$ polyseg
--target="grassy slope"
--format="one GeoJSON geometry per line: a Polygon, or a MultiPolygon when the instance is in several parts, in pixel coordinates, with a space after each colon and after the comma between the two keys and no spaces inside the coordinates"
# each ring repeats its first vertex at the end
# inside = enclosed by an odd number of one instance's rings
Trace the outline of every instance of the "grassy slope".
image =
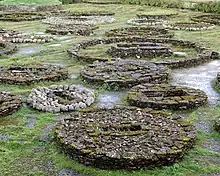
{"type": "Polygon", "coordinates": [[[0,1],[0,4],[60,4],[62,3],[58,0],[2,0],[4,1],[0,1]]]}

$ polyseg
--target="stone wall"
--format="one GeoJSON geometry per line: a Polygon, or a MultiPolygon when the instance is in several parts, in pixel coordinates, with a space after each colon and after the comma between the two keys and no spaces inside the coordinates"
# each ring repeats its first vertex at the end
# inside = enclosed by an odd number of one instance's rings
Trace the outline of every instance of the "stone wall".
{"type": "Polygon", "coordinates": [[[0,56],[6,54],[11,54],[17,50],[17,46],[11,43],[5,42],[1,40],[0,43],[0,56]]]}

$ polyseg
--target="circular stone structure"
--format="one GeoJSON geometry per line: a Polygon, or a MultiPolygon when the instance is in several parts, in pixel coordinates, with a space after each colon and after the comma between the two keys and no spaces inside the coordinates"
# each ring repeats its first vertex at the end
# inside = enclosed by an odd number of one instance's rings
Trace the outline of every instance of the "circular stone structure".
{"type": "Polygon", "coordinates": [[[219,25],[220,23],[220,15],[218,14],[205,14],[201,15],[195,16],[191,18],[193,21],[199,22],[203,22],[213,24],[219,25]]]}
{"type": "Polygon", "coordinates": [[[11,43],[3,41],[0,41],[0,56],[3,55],[7,54],[11,54],[17,50],[17,46],[11,43]]]}
{"type": "Polygon", "coordinates": [[[170,38],[174,36],[174,34],[169,32],[169,31],[163,28],[159,28],[153,27],[147,26],[149,27],[131,27],[123,28],[113,29],[105,33],[106,36],[109,37],[119,37],[136,36],[154,37],[163,38],[170,38]]]}
{"type": "Polygon", "coordinates": [[[187,149],[189,149],[194,143],[196,136],[194,127],[180,119],[175,119],[171,116],[147,109],[142,110],[138,109],[117,109],[106,109],[74,113],[58,122],[55,132],[57,143],[62,146],[65,152],[81,163],[94,166],[103,169],[125,169],[129,170],[133,169],[148,168],[162,165],[166,165],[177,161],[182,158],[187,149]]]}
{"type": "Polygon", "coordinates": [[[203,105],[208,102],[207,101],[207,97],[206,95],[203,91],[196,89],[179,86],[174,86],[167,84],[141,84],[131,88],[131,89],[128,93],[127,100],[130,105],[139,107],[144,108],[151,108],[159,110],[165,109],[176,110],[184,110],[196,108],[203,105]]]}
{"type": "Polygon", "coordinates": [[[19,97],[19,96],[13,94],[9,92],[0,92],[0,103],[1,101],[0,110],[0,117],[1,117],[13,114],[15,112],[21,107],[21,101],[19,97]]]}
{"type": "Polygon", "coordinates": [[[183,30],[196,31],[209,30],[214,28],[216,26],[214,25],[209,23],[199,22],[179,22],[175,23],[171,23],[162,25],[166,28],[176,30],[183,30]]]}
{"type": "Polygon", "coordinates": [[[158,19],[167,20],[169,18],[177,15],[177,13],[172,13],[170,14],[137,14],[137,17],[141,19],[158,19]]]}
{"type": "Polygon", "coordinates": [[[61,112],[77,110],[89,107],[95,100],[95,96],[94,92],[88,89],[78,85],[52,85],[54,86],[46,87],[39,87],[35,89],[34,90],[33,88],[31,93],[28,97],[27,102],[29,104],[34,108],[39,110],[51,112],[61,112]]]}
{"type": "Polygon", "coordinates": [[[155,83],[168,82],[169,78],[169,70],[168,68],[161,65],[157,65],[153,63],[148,62],[139,60],[123,60],[119,59],[117,60],[105,62],[95,62],[92,64],[90,64],[84,68],[81,72],[81,77],[85,80],[89,82],[93,82],[99,84],[107,84],[114,87],[115,86],[121,88],[128,88],[141,83],[155,83]]]}
{"type": "Polygon", "coordinates": [[[10,30],[0,29],[0,38],[1,36],[3,40],[8,42],[17,43],[41,43],[50,42],[54,40],[52,36],[38,35],[33,35],[29,34],[21,33],[17,31],[10,30]]]}
{"type": "Polygon", "coordinates": [[[139,18],[137,19],[131,19],[127,21],[127,24],[136,26],[147,25],[152,26],[157,25],[161,25],[165,23],[166,23],[166,21],[162,19],[153,19],[143,18],[139,18]]]}
{"type": "MultiPolygon", "coordinates": [[[[174,58],[166,57],[162,57],[158,60],[153,60],[154,63],[159,64],[166,65],[170,67],[171,68],[178,68],[196,65],[203,63],[209,60],[218,59],[219,59],[219,53],[206,48],[197,44],[197,43],[188,41],[166,38],[153,38],[137,36],[132,36],[130,37],[111,37],[100,39],[95,39],[91,40],[83,41],[72,46],[68,51],[70,57],[75,60],[84,61],[90,63],[92,63],[97,60],[98,61],[108,61],[110,58],[106,56],[107,57],[99,56],[93,56],[90,54],[81,54],[82,50],[86,50],[87,48],[96,46],[97,45],[104,45],[122,43],[130,43],[128,44],[135,43],[157,43],[174,46],[190,49],[194,49],[197,54],[190,56],[181,58],[179,57],[174,58]]],[[[111,60],[113,60],[116,58],[111,58],[111,60]]],[[[137,59],[140,60],[139,56],[137,59]]]]}
{"type": "Polygon", "coordinates": [[[50,32],[49,33],[57,35],[57,34],[64,35],[76,34],[77,35],[88,36],[92,34],[93,34],[93,30],[97,28],[90,26],[92,25],[51,25],[50,27],[46,29],[46,32],[50,32]]]}
{"type": "Polygon", "coordinates": [[[36,65],[38,66],[11,66],[8,68],[1,67],[0,70],[0,83],[13,84],[32,84],[36,82],[45,81],[57,81],[64,80],[68,78],[68,72],[64,69],[60,67],[56,66],[40,65],[36,65]]]}
{"type": "Polygon", "coordinates": [[[130,57],[146,57],[150,58],[155,57],[167,57],[172,55],[172,49],[167,46],[163,44],[157,43],[131,43],[127,44],[117,44],[117,46],[112,46],[107,52],[110,56],[115,57],[123,58],[130,57]]]}
{"type": "Polygon", "coordinates": [[[45,15],[40,13],[28,12],[11,12],[9,13],[1,13],[0,16],[0,21],[12,21],[16,22],[23,21],[29,21],[40,20],[45,18],[45,15]]]}
{"type": "Polygon", "coordinates": [[[220,134],[220,119],[219,116],[215,122],[214,126],[215,130],[219,132],[220,134]]]}

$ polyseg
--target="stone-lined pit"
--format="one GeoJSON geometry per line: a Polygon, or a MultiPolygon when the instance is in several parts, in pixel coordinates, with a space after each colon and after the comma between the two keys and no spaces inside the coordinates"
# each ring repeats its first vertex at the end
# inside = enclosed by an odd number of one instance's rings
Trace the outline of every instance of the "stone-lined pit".
{"type": "Polygon", "coordinates": [[[129,27],[123,28],[113,29],[105,33],[106,36],[109,37],[120,37],[137,36],[151,37],[166,38],[170,38],[174,36],[174,33],[171,33],[167,30],[163,28],[160,28],[148,26],[149,27],[129,27]]]}
{"type": "Polygon", "coordinates": [[[45,18],[46,18],[44,14],[40,13],[28,12],[9,12],[11,13],[7,12],[9,13],[4,13],[0,14],[0,21],[15,21],[13,22],[28,21],[41,20],[45,18]]]}
{"type": "Polygon", "coordinates": [[[29,95],[27,99],[27,103],[31,105],[33,108],[44,111],[53,112],[61,112],[77,110],[89,107],[95,100],[95,96],[94,92],[88,89],[78,85],[52,85],[54,86],[46,87],[40,87],[33,89],[32,90],[31,94],[29,95]]]}
{"type": "Polygon", "coordinates": [[[198,89],[189,88],[180,86],[174,86],[167,84],[141,84],[131,88],[131,89],[128,93],[127,100],[130,105],[139,107],[144,108],[151,108],[160,110],[164,109],[177,110],[186,110],[196,108],[203,105],[207,103],[207,98],[206,94],[202,91],[198,89]]]}
{"type": "Polygon", "coordinates": [[[171,23],[165,24],[163,26],[166,28],[176,30],[183,30],[196,31],[209,30],[214,28],[216,26],[214,25],[209,23],[199,22],[179,22],[175,23],[171,23]]]}
{"type": "Polygon", "coordinates": [[[129,88],[135,85],[142,83],[155,83],[168,82],[169,78],[169,70],[168,68],[161,65],[156,65],[156,64],[144,61],[132,60],[123,60],[119,59],[117,60],[105,62],[95,62],[92,64],[90,64],[83,69],[82,70],[80,74],[82,78],[83,79],[89,82],[92,82],[98,84],[107,84],[114,87],[115,86],[121,88],[129,88]]]}
{"type": "Polygon", "coordinates": [[[170,47],[163,44],[157,43],[131,43],[129,44],[117,44],[117,46],[113,46],[109,49],[108,49],[107,53],[111,56],[116,58],[117,57],[121,58],[132,57],[138,57],[136,58],[147,57],[149,58],[154,57],[168,57],[172,55],[172,50],[170,47]]]}
{"type": "Polygon", "coordinates": [[[218,14],[202,14],[204,15],[200,15],[192,17],[191,19],[196,22],[202,22],[218,25],[220,25],[220,15],[218,14]]]}
{"type": "Polygon", "coordinates": [[[10,54],[14,53],[17,49],[17,46],[11,43],[7,42],[1,40],[0,43],[0,56],[6,54],[10,54]]]}
{"type": "Polygon", "coordinates": [[[73,113],[58,122],[55,132],[57,143],[62,146],[63,150],[75,159],[86,165],[91,165],[103,169],[128,169],[126,170],[145,168],[149,168],[162,165],[166,165],[177,161],[181,159],[186,151],[188,149],[193,146],[196,137],[195,128],[191,125],[179,119],[174,118],[171,116],[147,109],[142,110],[138,109],[120,109],[119,108],[107,110],[106,109],[84,112],[73,113]]]}
{"type": "MultiPolygon", "coordinates": [[[[171,68],[177,68],[191,66],[200,64],[205,62],[209,60],[218,59],[219,59],[219,53],[208,49],[194,42],[187,41],[174,39],[164,38],[152,38],[137,36],[133,36],[129,37],[112,37],[100,39],[96,39],[85,41],[79,42],[81,43],[76,44],[68,50],[69,56],[75,60],[83,61],[91,63],[96,60],[101,61],[108,61],[110,57],[97,56],[93,56],[90,54],[82,54],[79,52],[86,51],[87,48],[96,46],[101,44],[103,49],[103,45],[115,44],[120,43],[148,43],[146,42],[164,44],[178,47],[182,48],[193,49],[197,54],[191,55],[193,56],[176,57],[172,58],[168,57],[161,57],[159,60],[151,61],[157,64],[161,64],[169,66],[171,68]]],[[[111,58],[112,61],[115,58],[111,58]]],[[[149,58],[145,58],[147,59],[149,60],[149,58]]]]}
{"type": "Polygon", "coordinates": [[[0,117],[1,117],[13,114],[15,112],[21,107],[21,102],[20,97],[9,92],[0,92],[0,117]]]}
{"type": "Polygon", "coordinates": [[[0,38],[3,38],[1,39],[8,42],[17,43],[39,43],[52,42],[54,40],[52,36],[38,35],[33,35],[29,34],[21,33],[17,31],[2,29],[0,27],[0,38]]]}
{"type": "Polygon", "coordinates": [[[0,70],[0,83],[13,84],[31,84],[42,81],[57,81],[64,80],[68,78],[68,73],[64,68],[56,66],[41,65],[38,65],[34,66],[11,66],[8,68],[1,67],[0,70]]]}

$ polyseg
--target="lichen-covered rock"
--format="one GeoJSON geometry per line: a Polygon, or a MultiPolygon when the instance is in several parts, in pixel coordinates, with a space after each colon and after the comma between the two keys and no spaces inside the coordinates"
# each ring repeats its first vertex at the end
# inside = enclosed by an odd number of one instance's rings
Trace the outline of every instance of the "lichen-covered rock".
{"type": "Polygon", "coordinates": [[[165,24],[163,26],[166,28],[176,30],[183,30],[196,31],[209,30],[214,28],[216,26],[214,25],[209,23],[199,22],[179,22],[175,23],[171,23],[165,24]]]}
{"type": "Polygon", "coordinates": [[[188,148],[192,147],[196,137],[195,128],[189,124],[180,119],[174,118],[171,116],[147,109],[142,110],[133,108],[129,109],[107,109],[84,112],[77,112],[63,118],[57,124],[55,132],[57,143],[62,146],[64,151],[81,163],[105,169],[131,169],[148,168],[162,165],[166,165],[177,161],[182,158],[188,148]]]}
{"type": "Polygon", "coordinates": [[[144,108],[151,108],[160,110],[164,109],[179,110],[183,110],[196,108],[203,105],[208,102],[207,101],[207,97],[206,95],[203,91],[196,89],[179,86],[174,86],[167,84],[141,84],[131,88],[131,89],[128,93],[127,100],[130,105],[139,107],[144,108]]]}
{"type": "Polygon", "coordinates": [[[94,63],[87,66],[81,71],[81,77],[85,80],[91,82],[97,83],[98,84],[102,84],[106,83],[111,86],[115,86],[121,88],[128,88],[141,83],[156,83],[167,82],[169,79],[169,70],[168,68],[161,65],[157,65],[153,63],[148,62],[139,60],[125,60],[117,59],[119,60],[104,62],[94,62],[94,63]]]}
{"type": "Polygon", "coordinates": [[[46,18],[45,16],[46,15],[41,13],[27,12],[10,12],[5,13],[1,13],[0,16],[0,21],[12,21],[16,22],[23,21],[27,21],[40,20],[46,18]]]}
{"type": "Polygon", "coordinates": [[[60,67],[56,66],[32,65],[34,66],[11,66],[8,68],[1,67],[0,70],[0,83],[15,84],[32,84],[36,82],[43,81],[55,81],[64,80],[68,78],[68,72],[64,69],[60,67]]]}
{"type": "Polygon", "coordinates": [[[214,127],[216,131],[218,131],[220,134],[220,118],[217,118],[215,121],[214,127]]]}
{"type": "MultiPolygon", "coordinates": [[[[0,56],[6,54],[11,54],[17,50],[17,46],[11,43],[0,40],[0,56]]],[[[1,39],[1,35],[0,37],[1,39]]]]}
{"type": "Polygon", "coordinates": [[[106,36],[109,37],[120,37],[137,36],[153,37],[162,38],[169,38],[173,37],[174,34],[169,32],[169,31],[163,28],[153,27],[150,26],[146,27],[131,27],[123,28],[113,29],[105,33],[106,36]]]}
{"type": "MultiPolygon", "coordinates": [[[[171,68],[178,68],[192,66],[203,63],[209,60],[218,59],[219,59],[219,53],[206,48],[194,42],[167,38],[153,38],[138,36],[133,36],[129,37],[112,37],[100,39],[96,39],[84,41],[74,45],[68,50],[70,57],[74,59],[91,63],[97,60],[100,61],[108,61],[110,57],[96,57],[89,55],[83,55],[79,53],[82,49],[86,49],[93,46],[101,44],[103,45],[107,44],[122,43],[129,43],[127,44],[136,43],[157,43],[180,47],[189,48],[195,49],[194,50],[198,53],[194,56],[186,57],[182,58],[176,57],[178,58],[161,57],[161,59],[160,60],[152,61],[155,63],[169,66],[171,68]]],[[[112,61],[116,58],[111,58],[112,61]]]]}
{"type": "Polygon", "coordinates": [[[203,22],[213,24],[219,25],[220,23],[220,15],[218,14],[205,14],[201,15],[193,16],[191,19],[194,21],[199,22],[203,22]]]}
{"type": "Polygon", "coordinates": [[[0,103],[1,101],[0,108],[0,117],[1,117],[5,116],[10,115],[18,110],[21,106],[21,102],[20,97],[9,92],[0,92],[0,103]]]}
{"type": "Polygon", "coordinates": [[[77,110],[86,108],[90,106],[95,100],[95,96],[94,92],[83,87],[76,85],[69,85],[71,86],[65,85],[52,85],[54,86],[46,87],[40,87],[33,89],[30,95],[29,95],[27,99],[27,103],[30,104],[33,108],[44,111],[55,112],[60,112],[77,110]]]}

